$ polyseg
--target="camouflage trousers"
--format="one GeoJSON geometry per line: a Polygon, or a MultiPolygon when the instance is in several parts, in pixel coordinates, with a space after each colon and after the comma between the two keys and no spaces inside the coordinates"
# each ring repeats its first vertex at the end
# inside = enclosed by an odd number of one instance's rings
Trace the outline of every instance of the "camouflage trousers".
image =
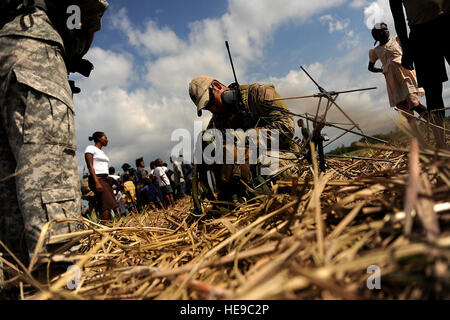
{"type": "MultiPolygon", "coordinates": [[[[35,90],[28,86],[18,82],[12,70],[7,76],[0,79],[0,238],[18,258],[25,261],[32,256],[44,226],[53,219],[79,218],[81,214],[81,195],[75,151],[76,147],[73,111],[58,99],[35,90]]],[[[76,225],[72,223],[57,223],[46,235],[46,245],[51,236],[75,231],[76,225]]],[[[42,252],[46,251],[45,245],[42,252]]]]}

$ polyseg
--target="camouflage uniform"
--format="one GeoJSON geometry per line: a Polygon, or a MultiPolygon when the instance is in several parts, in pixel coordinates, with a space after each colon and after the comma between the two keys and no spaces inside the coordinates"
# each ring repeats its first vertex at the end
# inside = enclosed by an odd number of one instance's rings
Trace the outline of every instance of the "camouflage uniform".
{"type": "MultiPolygon", "coordinates": [[[[64,42],[45,12],[39,8],[33,13],[20,15],[0,28],[0,238],[20,259],[27,260],[33,253],[44,225],[53,219],[78,218],[81,214],[81,197],[76,156],[76,146],[74,116],[74,108],[71,89],[68,82],[66,65],[64,60],[65,52],[64,42]]],[[[46,238],[54,235],[75,231],[75,224],[56,224],[46,238]]],[[[100,20],[101,14],[96,14],[94,21],[100,20]]],[[[96,21],[95,28],[99,29],[100,24],[96,21]]]]}
{"type": "MultiPolygon", "coordinates": [[[[292,164],[298,164],[296,155],[285,151],[298,152],[300,147],[294,143],[293,138],[295,134],[295,125],[293,117],[276,109],[277,108],[289,111],[286,103],[282,100],[272,102],[272,99],[281,97],[276,91],[273,85],[263,84],[258,84],[244,85],[240,86],[243,102],[248,111],[252,114],[257,123],[255,128],[265,129],[269,131],[275,129],[279,131],[280,149],[284,151],[279,152],[279,167],[282,168],[292,164]]],[[[215,112],[207,128],[215,128],[220,129],[234,128],[235,117],[239,115],[230,116],[215,112]]],[[[297,173],[295,168],[286,172],[285,177],[297,173]]]]}

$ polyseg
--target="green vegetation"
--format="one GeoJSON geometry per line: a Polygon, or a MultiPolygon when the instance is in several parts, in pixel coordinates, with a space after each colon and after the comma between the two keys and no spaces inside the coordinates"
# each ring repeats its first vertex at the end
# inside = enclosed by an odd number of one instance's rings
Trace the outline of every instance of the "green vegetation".
{"type": "MultiPolygon", "coordinates": [[[[372,144],[380,143],[375,140],[371,139],[362,138],[359,140],[354,142],[349,146],[345,147],[342,143],[342,145],[327,153],[327,154],[332,155],[341,155],[358,152],[364,151],[366,149],[364,149],[355,145],[359,142],[364,143],[367,141],[372,144]]],[[[402,134],[397,130],[390,132],[386,134],[378,134],[373,136],[373,137],[388,141],[391,141],[396,138],[402,134]]]]}
{"type": "MultiPolygon", "coordinates": [[[[342,145],[327,153],[327,154],[332,155],[347,155],[352,156],[363,152],[368,149],[355,146],[358,142],[365,143],[367,138],[361,138],[360,140],[353,142],[350,146],[346,146],[342,145]]],[[[404,141],[405,135],[401,131],[397,129],[386,134],[377,134],[373,136],[373,137],[392,142],[396,141],[395,144],[401,144],[402,141],[404,141]]],[[[450,125],[450,116],[445,119],[447,129],[450,125]]],[[[372,139],[367,139],[368,143],[374,144],[379,143],[372,139]]],[[[419,127],[425,129],[425,124],[421,123],[419,127]]]]}

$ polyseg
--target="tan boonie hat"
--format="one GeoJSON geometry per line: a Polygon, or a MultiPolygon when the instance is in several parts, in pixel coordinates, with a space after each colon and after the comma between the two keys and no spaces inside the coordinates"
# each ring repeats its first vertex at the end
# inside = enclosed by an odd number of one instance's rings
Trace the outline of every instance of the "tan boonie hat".
{"type": "Polygon", "coordinates": [[[211,76],[201,75],[194,78],[191,82],[189,86],[189,93],[192,100],[197,107],[198,114],[200,115],[202,109],[206,108],[209,102],[209,88],[211,84],[214,80],[211,76]]]}

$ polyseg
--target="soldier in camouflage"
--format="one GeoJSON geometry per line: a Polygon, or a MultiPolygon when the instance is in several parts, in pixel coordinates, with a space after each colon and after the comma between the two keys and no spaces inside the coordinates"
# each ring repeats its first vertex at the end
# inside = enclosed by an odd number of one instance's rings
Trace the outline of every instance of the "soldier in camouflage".
{"type": "MultiPolygon", "coordinates": [[[[81,196],[76,157],[75,153],[76,149],[74,110],[71,87],[68,80],[69,65],[81,58],[88,50],[93,38],[93,34],[100,29],[102,16],[109,4],[104,0],[71,1],[71,4],[77,4],[81,10],[82,29],[74,33],[69,30],[64,30],[63,24],[57,22],[56,2],[62,9],[61,16],[65,16],[67,7],[63,7],[64,0],[38,1],[31,7],[26,7],[25,3],[33,3],[33,1],[18,1],[13,15],[5,18],[0,23],[0,239],[20,259],[25,262],[32,256],[43,227],[50,221],[56,219],[79,218],[81,214],[81,196]],[[50,6],[54,12],[50,14],[50,6]]],[[[76,225],[71,223],[61,223],[55,225],[47,235],[43,252],[51,250],[51,236],[75,231],[76,225]]]]}
{"type": "MultiPolygon", "coordinates": [[[[276,109],[289,110],[284,100],[274,101],[272,100],[280,97],[273,85],[256,83],[243,85],[239,88],[243,106],[251,116],[253,122],[252,127],[259,129],[267,129],[270,136],[270,130],[279,130],[279,146],[281,151],[276,159],[279,163],[280,170],[289,166],[293,167],[285,172],[284,176],[294,175],[297,171],[298,160],[295,154],[300,151],[298,145],[294,142],[295,126],[294,120],[292,116],[276,109]]],[[[207,129],[214,128],[221,130],[228,129],[243,129],[240,126],[242,116],[234,111],[224,97],[224,93],[232,90],[210,76],[202,75],[192,79],[189,88],[189,93],[192,100],[197,107],[198,116],[201,116],[202,109],[212,112],[212,116],[207,129]]]]}

